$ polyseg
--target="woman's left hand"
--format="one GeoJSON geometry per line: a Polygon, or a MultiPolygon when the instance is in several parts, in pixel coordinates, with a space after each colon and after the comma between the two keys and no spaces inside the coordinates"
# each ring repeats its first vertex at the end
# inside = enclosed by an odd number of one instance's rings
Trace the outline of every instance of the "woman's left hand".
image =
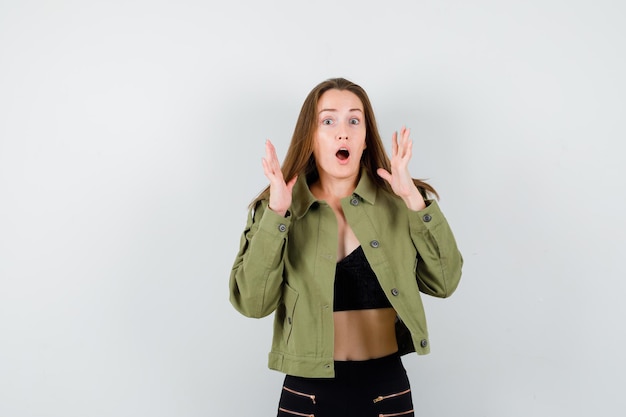
{"type": "Polygon", "coordinates": [[[391,164],[391,173],[383,168],[378,168],[377,172],[379,176],[389,183],[394,193],[403,199],[409,209],[416,211],[422,209],[426,206],[423,198],[413,181],[408,168],[409,162],[412,156],[412,140],[410,137],[410,130],[402,126],[399,139],[397,131],[393,133],[392,140],[392,151],[390,160],[391,164]]]}

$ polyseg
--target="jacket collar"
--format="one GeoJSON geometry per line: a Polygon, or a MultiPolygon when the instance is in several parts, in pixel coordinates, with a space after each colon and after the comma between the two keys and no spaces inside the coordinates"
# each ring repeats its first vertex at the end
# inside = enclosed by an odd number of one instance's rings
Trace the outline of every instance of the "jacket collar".
{"type": "MultiPolygon", "coordinates": [[[[300,218],[304,216],[313,204],[317,203],[318,201],[313,195],[310,190],[306,180],[306,176],[302,174],[299,177],[293,189],[292,206],[291,206],[293,214],[296,218],[300,218]]],[[[359,197],[366,202],[371,204],[375,204],[377,192],[377,185],[369,176],[366,169],[362,167],[359,181],[353,193],[355,195],[359,197]]]]}
{"type": "Polygon", "coordinates": [[[376,184],[370,177],[366,169],[362,168],[359,182],[353,194],[358,196],[367,202],[373,205],[375,204],[378,188],[376,184]]]}
{"type": "Polygon", "coordinates": [[[311,193],[307,183],[305,174],[300,174],[292,191],[292,201],[291,208],[293,215],[297,218],[303,217],[312,205],[317,202],[316,198],[311,193]]]}

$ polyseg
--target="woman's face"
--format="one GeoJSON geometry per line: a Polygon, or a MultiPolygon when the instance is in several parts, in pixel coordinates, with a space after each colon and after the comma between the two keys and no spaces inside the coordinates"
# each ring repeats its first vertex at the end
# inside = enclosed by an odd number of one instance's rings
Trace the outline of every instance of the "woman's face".
{"type": "Polygon", "coordinates": [[[313,151],[318,171],[322,180],[327,176],[338,178],[347,178],[359,174],[361,157],[366,145],[365,141],[366,135],[366,126],[363,105],[358,96],[351,92],[346,90],[331,89],[322,94],[318,102],[317,113],[317,124],[314,136],[314,147],[313,151]]]}

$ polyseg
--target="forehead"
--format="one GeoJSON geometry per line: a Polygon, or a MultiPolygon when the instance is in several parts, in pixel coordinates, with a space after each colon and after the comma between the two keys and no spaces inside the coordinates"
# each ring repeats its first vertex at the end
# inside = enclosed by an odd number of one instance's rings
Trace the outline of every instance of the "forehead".
{"type": "Polygon", "coordinates": [[[330,89],[322,94],[318,102],[318,112],[326,110],[351,110],[358,109],[363,111],[363,105],[358,96],[350,91],[346,90],[330,89]]]}

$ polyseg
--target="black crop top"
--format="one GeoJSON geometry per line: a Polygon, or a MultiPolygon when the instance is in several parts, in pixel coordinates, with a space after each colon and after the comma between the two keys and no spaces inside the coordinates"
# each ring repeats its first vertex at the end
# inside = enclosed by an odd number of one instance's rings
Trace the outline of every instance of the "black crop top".
{"type": "Polygon", "coordinates": [[[359,246],[351,253],[337,263],[334,287],[334,303],[333,310],[338,311],[371,309],[392,307],[384,292],[374,272],[368,262],[361,246],[359,246]]]}

